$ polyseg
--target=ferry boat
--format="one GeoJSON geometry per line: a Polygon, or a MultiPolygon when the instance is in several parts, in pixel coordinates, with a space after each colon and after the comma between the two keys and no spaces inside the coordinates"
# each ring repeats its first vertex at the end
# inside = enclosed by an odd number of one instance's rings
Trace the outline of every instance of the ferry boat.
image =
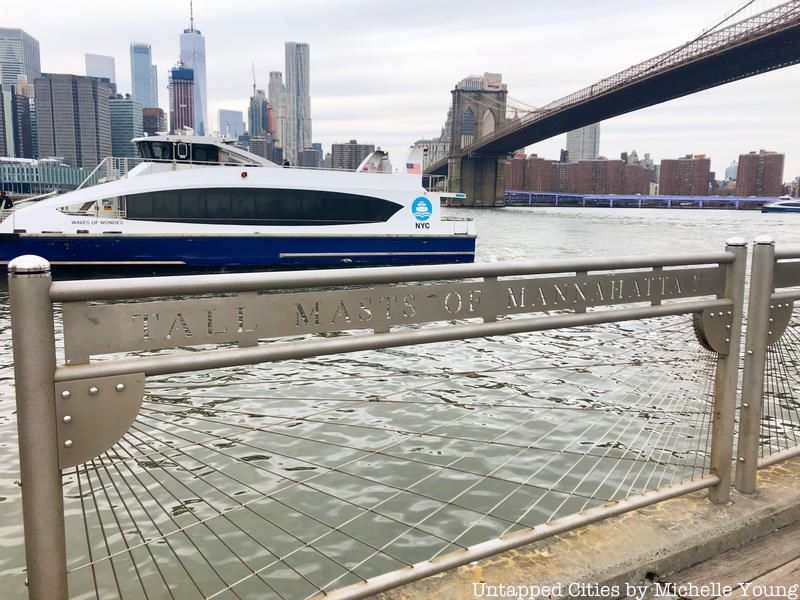
{"type": "Polygon", "coordinates": [[[439,194],[424,190],[421,179],[421,155],[410,158],[401,172],[387,174],[388,156],[379,150],[366,157],[356,172],[282,167],[219,138],[176,135],[157,135],[134,139],[142,159],[106,159],[77,191],[21,202],[0,214],[0,262],[5,263],[22,254],[38,254],[57,266],[163,266],[203,268],[252,267],[280,268],[361,265],[394,265],[473,262],[476,235],[473,221],[442,217],[439,194]]]}
{"type": "Polygon", "coordinates": [[[781,196],[778,201],[767,204],[762,207],[762,212],[800,212],[800,199],[796,198],[792,198],[789,196],[781,196]]]}

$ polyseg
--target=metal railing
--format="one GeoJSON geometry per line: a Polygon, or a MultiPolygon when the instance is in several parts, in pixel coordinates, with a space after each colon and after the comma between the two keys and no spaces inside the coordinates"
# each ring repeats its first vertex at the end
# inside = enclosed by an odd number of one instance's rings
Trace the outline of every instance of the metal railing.
{"type": "Polygon", "coordinates": [[[736,488],[743,493],[753,493],[756,488],[757,470],[800,455],[800,356],[797,351],[800,322],[794,311],[794,304],[800,297],[800,249],[786,249],[776,252],[773,240],[767,236],[755,240],[750,291],[740,414],[740,429],[737,454],[736,488]]]}
{"type": "Polygon", "coordinates": [[[81,188],[117,180],[128,175],[134,168],[142,164],[152,164],[170,166],[173,170],[182,169],[191,169],[195,167],[209,167],[222,166],[248,168],[255,167],[263,167],[264,165],[256,163],[209,161],[201,161],[188,159],[164,159],[133,157],[114,157],[110,156],[104,158],[77,188],[81,188]]]}
{"type": "MultiPolygon", "coordinates": [[[[191,169],[195,167],[215,167],[220,166],[246,168],[261,167],[266,165],[255,163],[208,161],[201,161],[189,159],[168,159],[117,157],[110,156],[103,159],[92,171],[76,189],[113,181],[123,178],[136,167],[143,164],[169,165],[173,170],[182,169],[191,169]]],[[[335,169],[322,167],[290,166],[283,166],[275,164],[269,168],[278,167],[293,169],[321,171],[356,172],[352,169],[335,169]]],[[[390,175],[390,172],[378,171],[369,171],[370,174],[390,175]]]]}
{"type": "MultiPolygon", "coordinates": [[[[738,238],[716,253],[648,257],[52,282],[47,262],[34,256],[12,260],[9,277],[29,598],[65,599],[69,593],[122,597],[216,598],[224,596],[360,598],[602,519],[694,491],[707,490],[712,503],[727,503],[731,491],[747,247],[738,238]],[[64,358],[57,351],[54,316],[60,316],[64,358]],[[225,375],[176,375],[225,367],[225,375]],[[349,361],[324,362],[344,353],[358,353],[349,361]],[[486,338],[514,341],[515,351],[492,340],[486,338]]],[[[800,298],[800,251],[775,252],[770,239],[755,243],[750,290],[735,487],[745,493],[754,491],[757,467],[800,455],[800,402],[795,401],[800,369],[794,347],[793,301],[800,298]]]]}

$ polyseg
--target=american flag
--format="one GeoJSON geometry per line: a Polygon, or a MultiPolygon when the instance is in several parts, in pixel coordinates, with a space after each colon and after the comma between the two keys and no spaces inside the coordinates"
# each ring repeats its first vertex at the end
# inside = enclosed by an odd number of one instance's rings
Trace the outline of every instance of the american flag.
{"type": "Polygon", "coordinates": [[[421,168],[421,164],[419,163],[406,163],[406,170],[408,174],[420,174],[422,173],[421,168]]]}

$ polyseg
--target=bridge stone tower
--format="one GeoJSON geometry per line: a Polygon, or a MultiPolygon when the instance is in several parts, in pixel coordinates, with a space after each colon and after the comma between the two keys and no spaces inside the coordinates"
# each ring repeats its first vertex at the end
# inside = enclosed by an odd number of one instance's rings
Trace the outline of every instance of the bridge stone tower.
{"type": "Polygon", "coordinates": [[[505,155],[469,155],[462,158],[454,155],[462,148],[505,125],[506,105],[508,92],[500,74],[484,73],[484,76],[469,76],[458,83],[452,93],[452,108],[449,126],[450,154],[448,161],[448,191],[465,193],[467,197],[463,205],[486,207],[503,206],[505,197],[504,165],[505,155]]]}

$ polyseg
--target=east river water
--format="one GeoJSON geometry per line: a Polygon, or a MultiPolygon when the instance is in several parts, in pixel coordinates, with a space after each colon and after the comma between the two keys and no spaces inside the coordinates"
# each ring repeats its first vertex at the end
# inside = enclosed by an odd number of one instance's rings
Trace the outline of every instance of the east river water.
{"type": "MultiPolygon", "coordinates": [[[[256,411],[260,398],[275,399],[281,393],[302,400],[278,402],[269,417],[290,417],[299,410],[322,409],[333,399],[352,399],[360,394],[397,403],[374,402],[374,407],[354,409],[335,418],[348,420],[348,428],[339,429],[329,457],[318,459],[319,466],[345,448],[367,443],[364,438],[399,432],[417,432],[446,413],[448,419],[477,398],[498,403],[530,401],[539,409],[559,405],[559,431],[546,440],[556,448],[574,444],[602,449],[605,458],[611,446],[651,455],[654,447],[663,453],[668,441],[627,427],[611,440],[591,428],[601,405],[641,406],[654,391],[629,382],[625,395],[619,391],[623,381],[605,365],[576,377],[566,362],[584,360],[583,349],[602,347],[599,362],[630,356],[623,339],[645,340],[655,351],[651,356],[677,357],[670,368],[692,372],[692,339],[660,337],[655,327],[632,324],[595,333],[587,329],[557,332],[548,336],[534,334],[331,357],[306,361],[183,375],[162,379],[150,398],[168,403],[176,399],[203,403],[204,393],[218,405],[221,396],[237,398],[236,410],[256,411]],[[527,362],[548,375],[529,380],[512,366],[527,362]],[[424,403],[418,397],[405,408],[402,401],[424,386],[424,403]],[[449,380],[436,379],[442,371],[454,373],[449,380]],[[380,412],[391,405],[393,413],[380,412]]],[[[779,246],[800,245],[800,215],[765,214],[747,211],[638,209],[512,208],[475,211],[450,208],[445,214],[476,219],[478,233],[477,260],[491,262],[573,257],[607,257],[721,251],[729,237],[740,236],[751,242],[756,236],[771,235],[779,246]]],[[[17,453],[10,322],[7,293],[4,282],[0,288],[0,346],[4,359],[0,365],[0,597],[23,598],[24,561],[17,453]]],[[[473,466],[463,472],[489,472],[487,464],[498,459],[493,447],[474,455],[455,445],[454,437],[471,439],[491,427],[510,432],[519,421],[519,412],[496,410],[489,421],[463,420],[453,434],[428,443],[422,436],[407,456],[435,457],[461,453],[468,456],[473,466]]],[[[581,497],[615,497],[632,468],[618,477],[594,476],[590,471],[599,464],[590,462],[571,473],[579,483],[586,479],[594,491],[581,497]]],[[[256,457],[291,472],[317,467],[295,464],[292,457],[308,455],[300,440],[280,446],[282,454],[256,457]]],[[[412,562],[432,556],[425,539],[412,537],[406,547],[397,543],[394,553],[412,562]]],[[[583,507],[561,498],[547,498],[535,514],[542,519],[583,507]]],[[[487,520],[462,539],[471,543],[502,534],[504,521],[487,520]]],[[[402,489],[420,473],[401,473],[402,464],[381,464],[382,476],[402,489]]],[[[434,531],[439,537],[455,537],[465,528],[462,521],[442,513],[434,531]]],[[[457,500],[468,508],[478,500],[491,507],[508,492],[499,489],[483,489],[480,495],[457,500]]],[[[549,485],[562,482],[565,464],[547,462],[540,477],[549,485]]],[[[387,511],[394,516],[408,510],[407,520],[414,521],[425,507],[408,501],[387,511]]],[[[334,495],[345,497],[351,492],[370,495],[361,482],[343,481],[334,495]]],[[[336,515],[340,507],[322,497],[317,508],[326,515],[336,515]]],[[[525,439],[535,438],[548,421],[533,421],[525,439]]],[[[345,563],[348,559],[348,544],[329,550],[345,563]]],[[[665,367],[656,367],[651,375],[659,382],[665,367]]],[[[275,573],[273,581],[292,578],[292,573],[275,573]]],[[[95,597],[78,586],[74,591],[82,597],[95,597]]],[[[241,597],[259,597],[255,592],[251,596],[242,588],[241,597]]],[[[311,565],[306,572],[323,576],[311,565]]],[[[678,372],[675,380],[691,380],[678,372]]],[[[656,480],[652,473],[646,478],[648,485],[656,480]]]]}

